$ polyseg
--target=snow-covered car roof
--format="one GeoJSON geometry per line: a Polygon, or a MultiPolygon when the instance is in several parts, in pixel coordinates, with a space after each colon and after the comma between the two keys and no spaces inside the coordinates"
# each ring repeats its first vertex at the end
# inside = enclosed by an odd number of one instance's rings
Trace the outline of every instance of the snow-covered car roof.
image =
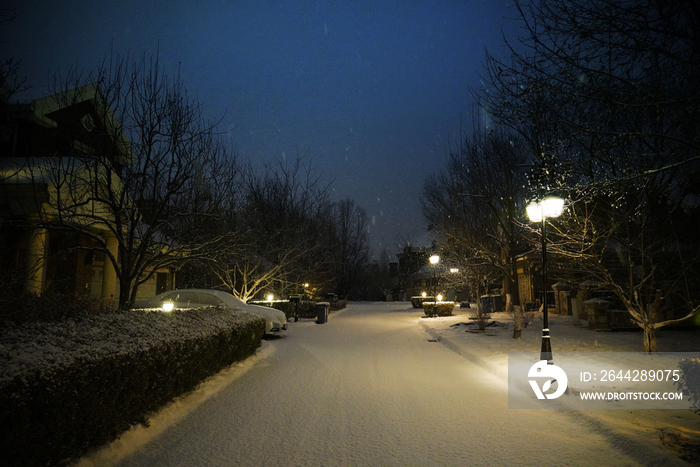
{"type": "Polygon", "coordinates": [[[191,308],[207,306],[225,306],[228,308],[249,312],[260,316],[268,320],[282,320],[286,323],[286,317],[282,311],[272,308],[247,303],[227,292],[213,289],[178,289],[164,292],[146,300],[137,301],[132,308],[138,309],[161,308],[164,302],[173,302],[177,308],[191,308]]]}

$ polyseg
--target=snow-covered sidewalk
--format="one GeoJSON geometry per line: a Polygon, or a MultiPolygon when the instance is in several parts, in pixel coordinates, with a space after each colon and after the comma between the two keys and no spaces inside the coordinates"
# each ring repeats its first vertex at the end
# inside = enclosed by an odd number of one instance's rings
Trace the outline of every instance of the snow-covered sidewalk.
{"type": "MultiPolygon", "coordinates": [[[[491,321],[496,323],[482,332],[474,332],[474,326],[469,326],[471,310],[466,308],[455,308],[453,317],[424,318],[422,310],[416,310],[416,321],[428,332],[428,339],[439,342],[471,362],[504,379],[508,378],[508,352],[540,352],[542,329],[542,320],[539,316],[523,330],[521,339],[513,339],[513,318],[505,313],[491,314],[491,321]]],[[[634,409],[600,409],[580,411],[611,433],[655,448],[664,452],[682,455],[680,447],[670,447],[677,436],[681,439],[677,442],[697,447],[696,453],[700,448],[700,416],[692,410],[634,409]]],[[[549,322],[553,354],[556,361],[557,352],[643,352],[642,332],[604,332],[591,330],[585,325],[577,327],[573,325],[571,316],[550,315],[549,322]]],[[[662,329],[658,339],[659,351],[664,352],[698,352],[700,345],[700,330],[685,330],[671,331],[662,329]]]]}

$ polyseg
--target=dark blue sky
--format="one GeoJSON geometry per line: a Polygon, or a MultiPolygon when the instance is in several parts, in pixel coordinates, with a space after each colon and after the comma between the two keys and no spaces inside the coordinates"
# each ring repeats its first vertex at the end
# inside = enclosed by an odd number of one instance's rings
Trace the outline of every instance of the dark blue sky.
{"type": "Polygon", "coordinates": [[[36,87],[34,93],[46,90],[48,79],[58,68],[66,70],[76,65],[88,71],[113,46],[118,53],[154,54],[159,47],[161,60],[171,71],[180,62],[187,89],[199,98],[212,118],[225,114],[220,128],[229,130],[241,156],[258,162],[294,157],[299,151],[333,179],[334,199],[351,198],[368,212],[373,251],[388,247],[396,254],[399,240],[419,240],[427,227],[421,213],[419,199],[426,173],[442,170],[447,144],[458,139],[461,117],[468,127],[475,109],[468,88],[478,87],[485,49],[498,53],[502,46],[501,31],[515,28],[505,17],[514,15],[509,0],[349,1],[121,1],[69,0],[58,2],[5,0],[3,4],[20,9],[21,14],[14,22],[0,29],[3,53],[22,60],[21,72],[36,87]]]}

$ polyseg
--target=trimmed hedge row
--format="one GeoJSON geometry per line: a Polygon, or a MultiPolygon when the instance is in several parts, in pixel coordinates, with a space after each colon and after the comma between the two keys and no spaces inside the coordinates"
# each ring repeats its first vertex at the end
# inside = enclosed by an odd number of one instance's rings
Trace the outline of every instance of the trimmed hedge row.
{"type": "Polygon", "coordinates": [[[337,311],[346,308],[347,304],[347,300],[337,300],[335,301],[330,303],[330,310],[333,311],[337,311]]]}
{"type": "Polygon", "coordinates": [[[455,305],[454,302],[437,302],[437,308],[435,302],[423,302],[422,306],[424,311],[425,316],[451,316],[455,305]]]}
{"type": "Polygon", "coordinates": [[[233,315],[230,311],[206,309],[177,312],[171,315],[160,313],[142,313],[158,328],[204,321],[202,325],[173,330],[180,337],[160,340],[149,338],[143,339],[143,349],[134,349],[134,336],[123,336],[130,342],[121,349],[112,342],[113,352],[104,352],[97,358],[77,357],[68,365],[55,365],[29,372],[21,371],[9,378],[6,372],[0,382],[0,450],[6,465],[55,465],[83,454],[89,449],[108,443],[135,424],[145,422],[148,415],[162,407],[174,398],[194,389],[201,381],[230,365],[251,355],[258,348],[265,329],[264,319],[256,316],[236,313],[234,317],[216,316],[222,313],[233,315]]]}

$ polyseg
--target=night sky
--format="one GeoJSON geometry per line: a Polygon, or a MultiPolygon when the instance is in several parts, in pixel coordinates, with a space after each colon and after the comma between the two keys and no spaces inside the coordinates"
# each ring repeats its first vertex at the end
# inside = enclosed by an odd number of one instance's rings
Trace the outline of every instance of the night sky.
{"type": "Polygon", "coordinates": [[[255,161],[292,160],[298,152],[334,180],[333,199],[351,198],[367,211],[374,254],[387,247],[395,254],[400,241],[425,239],[426,223],[422,216],[419,200],[426,174],[442,170],[448,143],[458,140],[461,118],[468,129],[477,110],[468,91],[480,85],[485,49],[497,54],[503,51],[502,31],[511,38],[516,25],[504,18],[514,16],[509,0],[417,1],[281,1],[255,0],[233,1],[122,1],[68,0],[59,2],[3,0],[4,8],[17,8],[21,15],[12,23],[0,27],[1,55],[22,60],[20,72],[35,88],[19,97],[25,101],[46,93],[48,79],[57,69],[76,67],[90,71],[112,46],[118,53],[135,55],[160,53],[161,61],[172,72],[179,63],[188,92],[198,98],[212,119],[225,114],[219,128],[229,131],[241,157],[255,161]]]}

